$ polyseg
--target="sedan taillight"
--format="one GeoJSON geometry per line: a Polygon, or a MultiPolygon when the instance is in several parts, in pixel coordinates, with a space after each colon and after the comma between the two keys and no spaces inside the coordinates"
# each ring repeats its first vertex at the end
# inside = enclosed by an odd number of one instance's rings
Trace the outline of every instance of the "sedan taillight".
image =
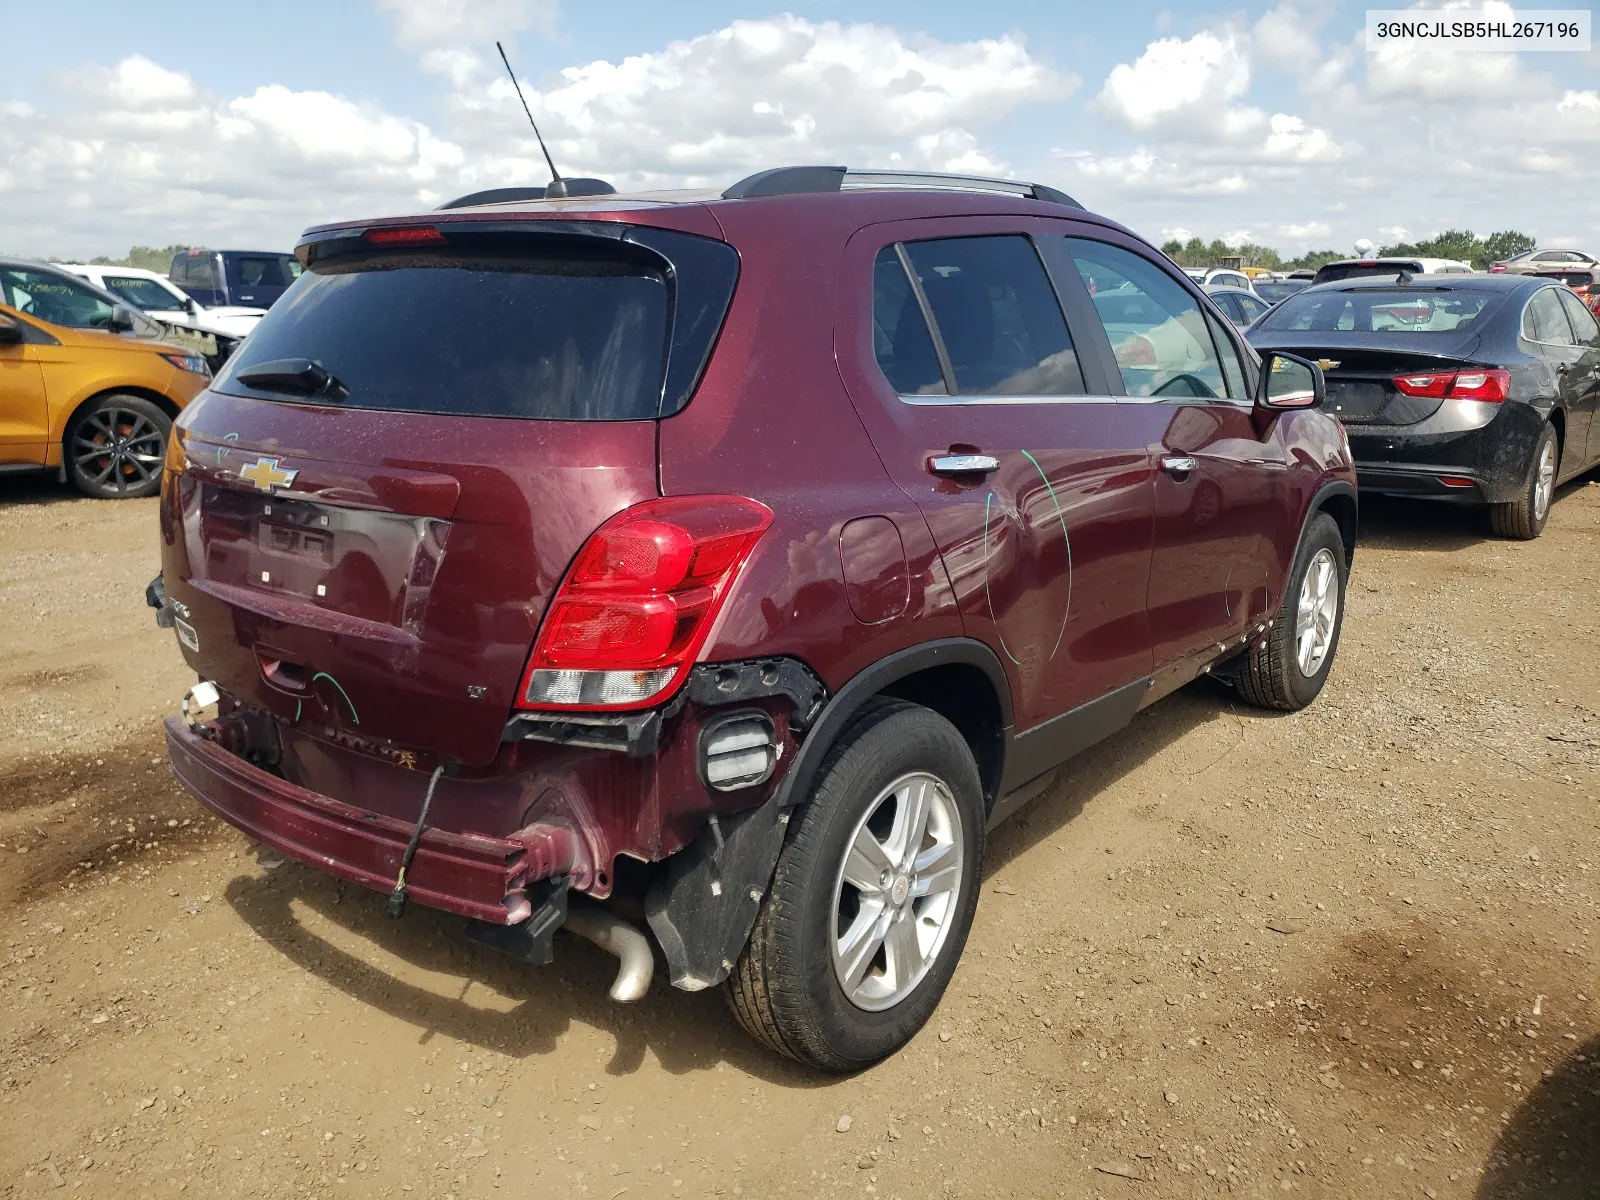
{"type": "Polygon", "coordinates": [[[734,579],[774,517],[770,509],[751,499],[732,496],[698,496],[653,500],[636,505],[608,521],[587,540],[545,614],[519,692],[517,707],[530,709],[611,710],[645,707],[677,685],[699,652],[734,579]]]}
{"type": "Polygon", "coordinates": [[[1392,383],[1403,394],[1416,397],[1440,399],[1468,399],[1489,402],[1502,402],[1509,395],[1510,371],[1503,368],[1487,368],[1478,370],[1407,375],[1394,377],[1392,383]]]}

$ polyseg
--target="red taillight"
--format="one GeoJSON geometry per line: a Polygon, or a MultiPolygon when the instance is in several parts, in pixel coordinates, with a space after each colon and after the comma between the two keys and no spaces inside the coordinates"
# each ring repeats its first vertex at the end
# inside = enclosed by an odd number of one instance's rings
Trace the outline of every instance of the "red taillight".
{"type": "Polygon", "coordinates": [[[1153,342],[1146,336],[1134,333],[1115,346],[1115,357],[1119,366],[1138,367],[1153,367],[1157,365],[1157,356],[1153,342]]]}
{"type": "Polygon", "coordinates": [[[363,240],[372,245],[405,245],[431,243],[439,243],[445,241],[443,234],[433,226],[397,226],[368,229],[363,235],[363,240]]]}
{"type": "Polygon", "coordinates": [[[1503,402],[1509,394],[1510,374],[1508,369],[1497,368],[1478,371],[1457,373],[1448,396],[1453,399],[1469,399],[1492,402],[1503,402]]]}
{"type": "Polygon", "coordinates": [[[1441,399],[1469,399],[1490,402],[1503,402],[1509,394],[1510,371],[1501,367],[1470,371],[1421,374],[1394,377],[1392,382],[1399,391],[1410,396],[1441,399]]]}
{"type": "Polygon", "coordinates": [[[518,708],[573,710],[623,709],[647,706],[672,690],[697,656],[732,582],[774,516],[766,506],[744,497],[700,496],[645,501],[611,519],[588,539],[546,612],[519,691],[518,708]]]}
{"type": "Polygon", "coordinates": [[[1488,273],[1505,273],[1508,269],[1505,265],[1498,263],[1493,263],[1488,268],[1488,273]]]}
{"type": "Polygon", "coordinates": [[[1437,374],[1422,374],[1396,377],[1392,380],[1396,388],[1404,394],[1411,396],[1442,399],[1446,396],[1454,377],[1452,373],[1439,373],[1437,374]]]}
{"type": "Polygon", "coordinates": [[[1440,483],[1447,487],[1456,488],[1471,488],[1477,486],[1473,479],[1464,476],[1442,475],[1439,478],[1440,483]]]}

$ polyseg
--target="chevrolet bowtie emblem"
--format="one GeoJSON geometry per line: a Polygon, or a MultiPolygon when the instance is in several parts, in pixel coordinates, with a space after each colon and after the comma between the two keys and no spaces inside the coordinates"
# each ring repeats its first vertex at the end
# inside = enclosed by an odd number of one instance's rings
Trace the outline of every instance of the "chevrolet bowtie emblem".
{"type": "Polygon", "coordinates": [[[1321,369],[1325,371],[1338,368],[1341,360],[1332,360],[1324,358],[1317,360],[1317,364],[1321,369]]]}
{"type": "Polygon", "coordinates": [[[263,457],[239,471],[240,477],[252,483],[259,490],[270,494],[275,488],[291,486],[298,473],[296,469],[285,470],[279,468],[279,459],[263,457]]]}

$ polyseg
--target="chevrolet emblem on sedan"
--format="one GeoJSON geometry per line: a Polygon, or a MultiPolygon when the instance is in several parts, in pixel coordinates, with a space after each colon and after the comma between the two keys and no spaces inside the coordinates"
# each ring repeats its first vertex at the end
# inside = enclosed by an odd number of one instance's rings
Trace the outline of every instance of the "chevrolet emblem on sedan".
{"type": "Polygon", "coordinates": [[[278,487],[287,487],[292,484],[299,471],[292,469],[280,469],[278,458],[261,457],[255,462],[241,469],[239,473],[240,477],[252,483],[258,490],[269,493],[278,487]]]}
{"type": "Polygon", "coordinates": [[[1317,359],[1317,364],[1319,368],[1325,371],[1338,368],[1341,360],[1333,360],[1325,358],[1317,359]]]}

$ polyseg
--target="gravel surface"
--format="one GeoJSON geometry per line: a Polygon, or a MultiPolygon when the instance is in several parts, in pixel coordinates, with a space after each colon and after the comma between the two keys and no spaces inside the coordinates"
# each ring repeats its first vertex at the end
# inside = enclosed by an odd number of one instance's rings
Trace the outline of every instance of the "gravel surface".
{"type": "Polygon", "coordinates": [[[1266,716],[1204,681],[1148,710],[993,837],[977,923],[951,990],[929,1026],[895,1059],[850,1079],[816,1076],[765,1054],[739,1034],[717,996],[676,993],[659,980],[644,1003],[624,1008],[605,998],[614,960],[562,934],[553,967],[529,969],[457,940],[454,921],[421,909],[388,923],[381,898],[261,853],[186,797],[166,772],[158,727],[191,679],[141,598],[157,566],[153,502],[78,501],[50,483],[0,479],[0,1045],[0,1196],[567,1196],[1182,1197],[1226,1193],[1350,1197],[1600,1197],[1600,978],[1595,935],[1600,835],[1600,486],[1584,480],[1561,491],[1545,536],[1529,544],[1491,540],[1479,513],[1367,501],[1342,644],[1328,691],[1304,714],[1266,716]]]}

